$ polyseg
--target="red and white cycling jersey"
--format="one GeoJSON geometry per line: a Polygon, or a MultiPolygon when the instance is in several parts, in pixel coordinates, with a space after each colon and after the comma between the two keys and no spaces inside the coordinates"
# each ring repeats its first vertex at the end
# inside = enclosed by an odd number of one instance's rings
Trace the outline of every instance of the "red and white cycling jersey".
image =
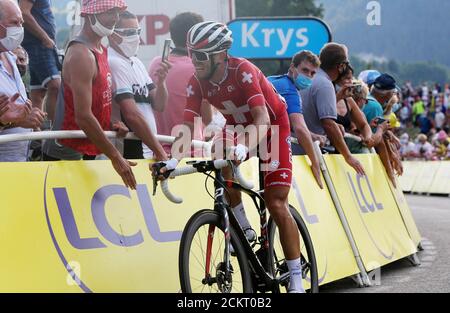
{"type": "Polygon", "coordinates": [[[265,188],[279,186],[290,187],[292,179],[292,155],[290,143],[290,127],[285,100],[276,92],[273,86],[256,66],[245,59],[237,58],[229,58],[227,75],[219,85],[210,81],[200,80],[194,75],[189,82],[187,89],[187,104],[184,114],[184,121],[194,123],[195,118],[200,116],[202,100],[206,100],[223,114],[227,121],[227,125],[235,126],[240,125],[247,126],[253,124],[253,118],[251,114],[251,109],[260,106],[266,106],[272,126],[278,126],[277,132],[269,131],[267,148],[269,155],[263,162],[265,174],[265,188]],[[271,153],[276,146],[279,153],[271,153]],[[273,140],[277,140],[277,145],[273,145],[273,140]]]}
{"type": "Polygon", "coordinates": [[[205,99],[221,112],[227,120],[227,125],[241,125],[246,126],[253,123],[253,119],[250,112],[251,109],[258,106],[266,106],[269,113],[272,124],[286,113],[286,104],[284,100],[275,90],[273,86],[266,78],[262,72],[254,65],[245,59],[231,57],[228,61],[228,70],[226,78],[218,85],[209,81],[197,79],[195,75],[191,78],[187,88],[187,104],[184,115],[185,122],[194,122],[194,117],[200,117],[201,101],[205,99]]]}

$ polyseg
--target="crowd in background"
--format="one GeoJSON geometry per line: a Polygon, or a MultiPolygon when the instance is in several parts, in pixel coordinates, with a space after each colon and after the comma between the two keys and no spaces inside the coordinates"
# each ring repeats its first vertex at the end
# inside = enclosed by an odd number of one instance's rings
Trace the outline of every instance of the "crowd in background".
{"type": "MultiPolygon", "coordinates": [[[[73,140],[47,141],[42,147],[40,142],[19,142],[0,145],[0,161],[63,160],[91,159],[102,155],[112,160],[117,172],[123,171],[122,177],[130,175],[132,163],[126,159],[153,158],[165,161],[170,153],[170,145],[160,145],[155,138],[155,134],[172,135],[173,128],[183,122],[187,85],[195,70],[186,47],[186,36],[189,28],[204,20],[200,15],[188,12],[177,15],[171,22],[170,31],[174,47],[167,62],[157,56],[152,62],[149,70],[136,56],[140,40],[140,29],[135,15],[123,10],[114,22],[117,26],[111,30],[101,23],[97,15],[105,10],[93,1],[83,1],[82,15],[89,23],[69,45],[66,52],[65,77],[61,77],[62,65],[55,46],[56,27],[49,0],[19,0],[19,7],[10,0],[0,0],[0,64],[1,68],[0,101],[0,135],[23,133],[48,129],[59,130],[83,129],[91,140],[73,140]],[[102,97],[113,102],[112,111],[105,115],[101,112],[91,112],[90,107],[81,109],[74,106],[74,99],[101,106],[88,91],[96,94],[98,88],[105,88],[102,97]],[[134,131],[142,141],[108,141],[101,130],[116,130],[122,137],[129,131],[134,131]],[[102,37],[109,38],[108,56],[102,55],[92,47],[99,44],[102,37]],[[28,70],[32,81],[26,89],[21,79],[28,70]],[[94,78],[104,74],[109,87],[94,78]],[[106,72],[106,65],[111,69],[111,75],[106,72]]],[[[348,60],[348,49],[343,45],[332,43],[324,48],[319,56],[307,51],[301,51],[293,57],[288,74],[268,78],[286,101],[293,135],[299,139],[300,145],[294,147],[294,154],[305,154],[314,159],[310,142],[319,141],[322,147],[343,154],[349,164],[362,174],[363,170],[351,154],[367,153],[373,148],[379,154],[393,182],[395,174],[402,175],[401,159],[441,160],[450,158],[449,124],[450,120],[450,85],[422,85],[414,88],[409,81],[400,88],[391,75],[373,70],[355,74],[348,60]]],[[[222,129],[226,119],[215,109],[207,123],[197,125],[192,139],[204,140],[205,127],[222,129]]],[[[122,0],[109,3],[117,7],[126,7],[122,0]]]]}

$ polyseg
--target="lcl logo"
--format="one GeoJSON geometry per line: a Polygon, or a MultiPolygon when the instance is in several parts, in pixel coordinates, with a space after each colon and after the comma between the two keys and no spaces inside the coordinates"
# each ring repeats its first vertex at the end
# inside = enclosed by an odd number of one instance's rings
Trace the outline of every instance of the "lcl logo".
{"type": "MultiPolygon", "coordinates": [[[[97,190],[93,195],[91,203],[91,211],[93,220],[97,229],[104,239],[111,244],[123,247],[131,247],[139,245],[144,242],[142,230],[137,230],[135,234],[127,236],[117,232],[108,221],[106,211],[106,203],[109,198],[118,196],[125,197],[131,200],[131,195],[129,191],[125,186],[119,185],[107,185],[97,190]]],[[[87,249],[98,249],[108,247],[99,237],[83,238],[78,229],[70,199],[66,188],[52,188],[53,193],[58,209],[67,239],[74,248],[82,250],[87,249]]],[[[173,231],[165,232],[161,231],[149,193],[147,186],[142,184],[137,186],[136,191],[140,206],[141,211],[146,224],[147,230],[153,239],[158,242],[168,242],[179,241],[181,237],[181,231],[173,231]]]]}

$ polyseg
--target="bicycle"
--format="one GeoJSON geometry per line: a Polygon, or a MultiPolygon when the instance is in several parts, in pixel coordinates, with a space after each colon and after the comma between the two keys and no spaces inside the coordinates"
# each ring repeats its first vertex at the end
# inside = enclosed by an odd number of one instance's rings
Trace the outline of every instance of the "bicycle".
{"type": "MultiPolygon", "coordinates": [[[[241,293],[264,292],[281,293],[280,287],[288,288],[289,282],[289,273],[279,241],[277,227],[271,217],[267,223],[267,211],[264,204],[263,191],[257,192],[253,191],[253,186],[244,180],[238,168],[234,166],[232,162],[224,160],[215,161],[194,161],[188,162],[186,167],[175,169],[169,177],[175,177],[197,173],[202,173],[206,175],[205,187],[210,196],[214,199],[214,210],[202,210],[196,213],[190,218],[185,227],[181,239],[179,253],[179,273],[182,293],[201,292],[205,291],[224,293],[237,292],[241,293]],[[230,207],[225,201],[225,194],[228,188],[238,189],[252,199],[260,217],[261,234],[254,242],[249,242],[233,213],[230,207]],[[220,170],[230,165],[239,183],[224,180],[220,170]],[[208,177],[214,179],[215,193],[213,197],[209,192],[207,186],[208,177]],[[234,253],[230,252],[230,243],[233,247],[234,253]],[[261,246],[258,250],[254,250],[256,246],[261,246]]],[[[312,242],[305,223],[294,207],[290,206],[290,211],[298,227],[302,246],[301,260],[303,279],[310,282],[309,292],[317,293],[319,289],[317,265],[312,242]]],[[[169,189],[167,179],[161,183],[162,191],[169,200],[175,203],[181,203],[182,199],[172,194],[169,189]]],[[[157,183],[154,179],[154,191],[157,183]]]]}

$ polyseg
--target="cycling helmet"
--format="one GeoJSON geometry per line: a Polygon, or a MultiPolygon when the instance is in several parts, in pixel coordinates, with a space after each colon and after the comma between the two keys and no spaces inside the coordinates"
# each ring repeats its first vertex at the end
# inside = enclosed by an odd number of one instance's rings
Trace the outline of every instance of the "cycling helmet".
{"type": "Polygon", "coordinates": [[[228,50],[231,46],[233,42],[232,36],[232,32],[226,25],[216,22],[208,21],[194,25],[189,31],[187,37],[187,45],[188,49],[208,53],[217,52],[219,51],[228,50]]]}

